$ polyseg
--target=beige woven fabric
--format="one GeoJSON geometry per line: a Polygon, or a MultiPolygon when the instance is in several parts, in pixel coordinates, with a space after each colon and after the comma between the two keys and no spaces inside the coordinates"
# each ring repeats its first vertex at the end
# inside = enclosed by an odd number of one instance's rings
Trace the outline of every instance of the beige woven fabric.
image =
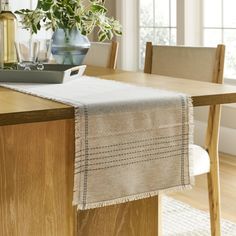
{"type": "Polygon", "coordinates": [[[91,45],[84,59],[83,64],[86,65],[90,65],[102,67],[107,67],[109,64],[111,54],[112,44],[110,43],[92,42],[91,41],[91,45]]]}
{"type": "Polygon", "coordinates": [[[214,69],[216,61],[216,54],[217,48],[197,47],[174,46],[154,45],[153,47],[152,70],[152,74],[155,74],[167,76],[171,76],[179,78],[184,78],[194,80],[212,82],[213,74],[214,69]]]}
{"type": "Polygon", "coordinates": [[[191,165],[189,145],[191,141],[192,108],[191,99],[184,95],[150,88],[140,87],[123,83],[88,77],[82,77],[64,84],[58,85],[7,85],[13,88],[28,93],[66,103],[75,106],[75,122],[76,138],[75,143],[76,153],[75,166],[74,203],[80,209],[87,209],[130,201],[155,195],[162,191],[177,190],[191,186],[190,173],[191,165]]]}

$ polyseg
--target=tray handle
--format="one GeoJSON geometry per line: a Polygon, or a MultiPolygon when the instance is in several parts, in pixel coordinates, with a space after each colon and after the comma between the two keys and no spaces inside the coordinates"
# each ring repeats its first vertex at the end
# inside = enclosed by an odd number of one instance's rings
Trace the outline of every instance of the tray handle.
{"type": "Polygon", "coordinates": [[[66,70],[65,72],[67,76],[65,76],[71,79],[73,78],[82,76],[86,68],[86,65],[79,65],[81,66],[76,66],[66,70]]]}

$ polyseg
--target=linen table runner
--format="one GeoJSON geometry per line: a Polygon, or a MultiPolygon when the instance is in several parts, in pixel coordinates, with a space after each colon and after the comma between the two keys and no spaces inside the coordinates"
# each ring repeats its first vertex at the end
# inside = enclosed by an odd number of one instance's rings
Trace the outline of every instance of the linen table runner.
{"type": "Polygon", "coordinates": [[[179,190],[191,186],[191,157],[189,147],[192,140],[192,108],[191,99],[185,95],[151,88],[143,87],[91,77],[84,76],[63,84],[10,84],[5,83],[0,85],[33,95],[65,103],[75,107],[75,162],[74,195],[73,205],[78,205],[78,209],[87,209],[130,201],[156,195],[161,191],[179,190]]]}

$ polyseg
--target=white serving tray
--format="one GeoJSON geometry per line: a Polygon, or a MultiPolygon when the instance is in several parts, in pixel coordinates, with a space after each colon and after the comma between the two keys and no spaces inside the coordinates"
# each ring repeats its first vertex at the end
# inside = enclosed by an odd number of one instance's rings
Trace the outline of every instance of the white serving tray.
{"type": "Polygon", "coordinates": [[[35,70],[27,71],[29,70],[0,70],[0,82],[29,83],[54,83],[54,84],[66,82],[66,81],[77,78],[80,76],[82,76],[86,68],[86,65],[76,66],[75,66],[71,68],[71,65],[48,64],[47,64],[44,65],[44,69],[43,71],[35,70]]]}

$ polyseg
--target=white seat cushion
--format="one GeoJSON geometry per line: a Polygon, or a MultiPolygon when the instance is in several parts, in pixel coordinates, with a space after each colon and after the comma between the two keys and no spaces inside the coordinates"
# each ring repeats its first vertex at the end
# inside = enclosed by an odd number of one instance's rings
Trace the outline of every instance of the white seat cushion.
{"type": "Polygon", "coordinates": [[[206,150],[201,147],[197,145],[191,145],[191,147],[193,155],[193,174],[194,176],[199,175],[206,173],[208,173],[210,170],[210,159],[208,154],[206,150]]]}

